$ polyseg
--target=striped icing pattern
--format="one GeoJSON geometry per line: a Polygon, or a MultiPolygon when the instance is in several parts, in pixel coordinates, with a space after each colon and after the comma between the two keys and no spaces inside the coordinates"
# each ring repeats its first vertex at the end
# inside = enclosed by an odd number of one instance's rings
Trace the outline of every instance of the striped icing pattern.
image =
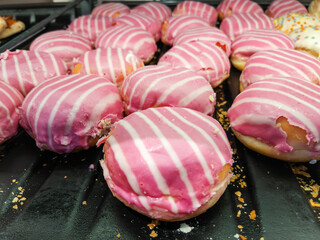
{"type": "Polygon", "coordinates": [[[271,18],[270,18],[263,13],[236,13],[229,16],[231,17],[226,18],[222,21],[220,25],[220,29],[233,41],[236,37],[245,32],[249,30],[258,29],[273,29],[274,27],[271,18]]]}
{"type": "Polygon", "coordinates": [[[105,78],[94,75],[88,75],[79,74],[75,75],[66,75],[52,78],[43,83],[39,84],[33,91],[28,94],[22,106],[22,116],[21,125],[30,135],[34,137],[39,148],[47,148],[54,152],[63,153],[71,152],[77,148],[86,149],[90,146],[90,140],[100,137],[110,128],[112,124],[122,118],[123,106],[121,100],[120,95],[116,86],[105,78]]]}
{"type": "Polygon", "coordinates": [[[107,3],[99,5],[93,9],[91,14],[93,15],[97,15],[110,17],[114,19],[118,19],[117,18],[130,13],[130,8],[124,4],[111,2],[112,3],[107,3]]]}
{"type": "Polygon", "coordinates": [[[203,113],[209,115],[213,115],[216,99],[215,94],[207,80],[203,77],[188,69],[184,68],[180,68],[172,69],[171,66],[164,65],[164,66],[151,65],[139,69],[128,76],[123,82],[121,95],[124,100],[125,109],[129,113],[131,113],[153,107],[173,106],[178,107],[186,107],[203,113]]]}
{"type": "Polygon", "coordinates": [[[221,171],[225,164],[232,164],[231,149],[224,131],[218,122],[212,118],[198,112],[184,108],[152,108],[132,114],[117,123],[113,131],[106,140],[105,149],[104,175],[111,190],[129,204],[134,204],[141,211],[155,218],[161,218],[169,214],[182,218],[197,209],[217,193],[209,191],[217,181],[217,173],[221,171]],[[162,213],[153,214],[161,209],[162,213]]]}
{"type": "Polygon", "coordinates": [[[117,25],[128,25],[138,27],[143,29],[151,33],[154,37],[157,42],[160,39],[161,35],[161,21],[153,17],[145,15],[143,15],[139,13],[132,13],[121,17],[117,19],[117,25]]]}
{"type": "Polygon", "coordinates": [[[95,45],[98,48],[105,48],[109,47],[114,48],[121,48],[131,50],[140,58],[145,62],[151,59],[157,49],[156,43],[151,33],[137,27],[126,25],[121,25],[119,26],[111,27],[103,32],[96,40],[95,45]]]}
{"type": "Polygon", "coordinates": [[[268,7],[265,13],[270,17],[275,18],[279,17],[286,14],[290,12],[295,13],[308,13],[307,9],[306,8],[303,4],[296,0],[274,0],[268,7]]]}
{"type": "Polygon", "coordinates": [[[0,80],[8,83],[14,87],[21,92],[24,96],[30,91],[38,84],[50,78],[61,75],[66,74],[67,70],[66,65],[61,59],[52,54],[44,52],[40,52],[23,50],[16,50],[15,52],[11,52],[8,50],[0,55],[0,80]]]}
{"type": "Polygon", "coordinates": [[[84,15],[86,16],[81,16],[77,18],[72,21],[68,28],[68,30],[75,32],[89,39],[94,43],[94,42],[99,34],[103,31],[110,27],[114,24],[114,20],[111,18],[103,16],[95,15],[84,15]]]}
{"type": "Polygon", "coordinates": [[[291,38],[287,35],[280,31],[273,29],[254,29],[256,30],[251,30],[244,33],[238,36],[232,43],[231,48],[232,54],[232,58],[240,59],[243,61],[247,61],[251,55],[257,52],[266,50],[271,49],[294,49],[294,44],[291,38]]]}
{"type": "Polygon", "coordinates": [[[76,66],[79,62],[81,65],[81,69],[79,73],[84,74],[96,74],[100,76],[105,77],[111,80],[116,86],[120,87],[124,78],[128,76],[132,72],[139,68],[144,66],[143,61],[136,56],[132,51],[119,48],[107,48],[103,49],[99,48],[94,50],[88,51],[72,63],[76,66]]]}
{"type": "Polygon", "coordinates": [[[277,126],[276,120],[280,117],[284,117],[289,121],[291,125],[297,126],[306,131],[306,136],[309,142],[308,145],[312,152],[320,153],[320,122],[318,121],[320,118],[320,87],[316,85],[297,78],[289,77],[278,77],[276,78],[269,78],[253,84],[237,96],[228,112],[230,123],[232,128],[244,135],[258,138],[262,141],[273,146],[278,150],[285,152],[289,152],[293,149],[286,141],[286,136],[277,126]]]}
{"type": "Polygon", "coordinates": [[[216,23],[218,16],[217,10],[212,6],[208,4],[196,1],[182,1],[177,5],[173,11],[172,15],[175,16],[188,15],[192,15],[200,17],[205,19],[209,24],[213,26],[216,23]]]}
{"type": "Polygon", "coordinates": [[[220,2],[221,3],[217,6],[217,10],[221,19],[225,18],[235,13],[262,13],[263,11],[259,4],[253,1],[245,0],[224,0],[220,2]]]}
{"type": "Polygon", "coordinates": [[[90,40],[77,33],[65,30],[56,30],[58,31],[53,31],[43,34],[38,37],[32,42],[30,46],[30,50],[42,52],[46,52],[51,53],[65,61],[66,63],[70,63],[74,57],[78,57],[85,52],[91,50],[91,44],[90,40]]]}
{"type": "Polygon", "coordinates": [[[131,13],[137,13],[153,17],[160,20],[162,22],[166,20],[167,18],[171,17],[172,12],[170,8],[164,4],[159,2],[148,2],[139,5],[135,7],[131,10],[131,13]]]}
{"type": "Polygon", "coordinates": [[[204,26],[206,27],[198,27],[194,28],[186,29],[182,31],[175,37],[173,42],[173,46],[189,42],[201,41],[202,42],[210,42],[222,48],[226,53],[229,56],[231,52],[231,42],[227,35],[222,31],[219,29],[215,27],[208,27],[204,26]]]}
{"type": "Polygon", "coordinates": [[[244,88],[253,83],[261,80],[265,78],[282,76],[287,77],[291,76],[299,78],[309,82],[312,82],[319,85],[320,81],[320,62],[314,57],[306,53],[295,50],[287,49],[278,49],[276,50],[268,50],[259,52],[250,57],[246,64],[246,65],[240,76],[240,81],[244,88]]]}
{"type": "Polygon", "coordinates": [[[172,45],[175,37],[182,31],[189,28],[201,27],[206,26],[210,26],[210,25],[207,21],[200,17],[187,15],[183,15],[183,16],[172,17],[167,20],[163,23],[161,32],[162,34],[161,38],[164,43],[168,45],[172,45]]]}
{"type": "Polygon", "coordinates": [[[318,17],[320,17],[320,1],[318,0],[314,0],[312,1],[311,1],[308,8],[309,12],[310,13],[318,17]]]}
{"type": "Polygon", "coordinates": [[[163,65],[170,64],[173,68],[180,67],[185,67],[193,70],[200,75],[206,78],[213,87],[215,87],[221,83],[225,79],[229,76],[230,70],[230,65],[229,58],[221,48],[211,43],[207,42],[191,42],[183,44],[174,46],[161,57],[158,64],[163,65]]]}
{"type": "Polygon", "coordinates": [[[22,103],[24,98],[20,92],[16,89],[10,85],[4,82],[0,81],[0,144],[6,140],[16,135],[18,131],[18,126],[20,118],[19,112],[18,108],[20,107],[22,103]]]}

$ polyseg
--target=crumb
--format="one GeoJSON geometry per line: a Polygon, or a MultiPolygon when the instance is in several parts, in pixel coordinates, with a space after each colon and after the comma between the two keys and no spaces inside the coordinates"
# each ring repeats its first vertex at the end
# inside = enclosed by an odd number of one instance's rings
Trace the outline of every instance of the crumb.
{"type": "Polygon", "coordinates": [[[41,165],[44,167],[46,167],[48,165],[45,163],[41,165]]]}
{"type": "Polygon", "coordinates": [[[12,208],[16,210],[18,209],[18,205],[17,204],[12,207],[12,208]]]}
{"type": "Polygon", "coordinates": [[[15,183],[16,181],[16,179],[13,179],[12,182],[15,183]]]}
{"type": "Polygon", "coordinates": [[[304,176],[308,178],[312,176],[311,175],[305,171],[309,170],[308,169],[306,166],[302,165],[298,166],[292,166],[293,173],[295,174],[304,176]]]}
{"type": "Polygon", "coordinates": [[[264,237],[261,237],[260,240],[264,240],[264,237]]]}
{"type": "Polygon", "coordinates": [[[240,234],[239,235],[240,239],[242,240],[246,240],[247,238],[240,234]]]}
{"type": "Polygon", "coordinates": [[[117,234],[117,238],[120,238],[121,237],[120,234],[121,233],[117,234]]]}
{"type": "Polygon", "coordinates": [[[0,187],[0,193],[3,193],[3,191],[0,187]]]}
{"type": "Polygon", "coordinates": [[[244,199],[240,197],[238,197],[238,201],[242,202],[243,203],[244,203],[244,199]]]}
{"type": "Polygon", "coordinates": [[[243,229],[243,226],[241,225],[236,226],[240,229],[243,229]]]}
{"type": "Polygon", "coordinates": [[[159,225],[160,224],[158,220],[154,220],[149,224],[147,225],[150,229],[151,230],[155,227],[159,225]]]}
{"type": "Polygon", "coordinates": [[[215,100],[213,95],[210,95],[209,97],[209,101],[213,103],[214,101],[215,100]]]}
{"type": "Polygon", "coordinates": [[[216,225],[214,224],[211,226],[216,227],[216,225]]]}
{"type": "Polygon", "coordinates": [[[235,196],[236,194],[238,197],[242,197],[240,196],[242,195],[240,191],[236,191],[238,192],[235,192],[235,196]]]}
{"type": "Polygon", "coordinates": [[[90,164],[89,167],[90,170],[94,170],[94,164],[90,164]]]}
{"type": "Polygon", "coordinates": [[[242,204],[238,204],[237,207],[240,208],[244,208],[244,207],[242,204]]]}
{"type": "Polygon", "coordinates": [[[19,199],[19,203],[21,201],[25,201],[27,199],[25,197],[21,197],[23,198],[19,199]]]}
{"type": "Polygon", "coordinates": [[[18,197],[15,197],[12,201],[12,203],[14,203],[18,202],[19,198],[18,200],[18,197]]]}
{"type": "Polygon", "coordinates": [[[82,205],[87,205],[87,203],[88,202],[84,201],[83,200],[82,205]]]}
{"type": "Polygon", "coordinates": [[[67,177],[68,176],[64,176],[65,180],[67,177]]]}
{"type": "Polygon", "coordinates": [[[237,217],[240,217],[241,215],[241,210],[238,210],[237,215],[237,217]]]}
{"type": "Polygon", "coordinates": [[[255,210],[252,210],[250,213],[249,218],[252,220],[256,220],[256,214],[255,210]]]}
{"type": "Polygon", "coordinates": [[[311,198],[309,201],[312,207],[320,207],[320,203],[316,202],[314,202],[311,198]]]}
{"type": "Polygon", "coordinates": [[[157,237],[158,235],[153,229],[149,236],[153,238],[157,237]]]}

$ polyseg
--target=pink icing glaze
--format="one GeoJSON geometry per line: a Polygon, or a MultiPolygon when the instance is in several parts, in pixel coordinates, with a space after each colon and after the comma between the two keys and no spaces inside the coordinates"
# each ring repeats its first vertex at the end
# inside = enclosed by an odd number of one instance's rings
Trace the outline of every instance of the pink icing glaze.
{"type": "Polygon", "coordinates": [[[39,52],[23,50],[16,50],[15,52],[11,52],[8,50],[0,55],[0,80],[8,83],[14,87],[21,92],[25,96],[33,88],[38,84],[52,77],[61,75],[66,74],[67,70],[66,64],[59,58],[52,54],[44,52],[39,52]]]}
{"type": "Polygon", "coordinates": [[[128,76],[123,82],[121,95],[124,100],[125,109],[130,113],[149,108],[154,107],[172,106],[189,108],[203,113],[209,115],[213,115],[216,100],[214,91],[206,79],[191,70],[184,68],[180,68],[172,69],[171,66],[164,65],[164,66],[151,65],[140,69],[139,69],[128,76]]]}
{"type": "Polygon", "coordinates": [[[220,25],[220,29],[233,41],[237,36],[249,30],[258,29],[274,29],[274,27],[271,18],[270,18],[263,13],[236,13],[229,16],[231,17],[226,18],[222,21],[220,25]]]}
{"type": "Polygon", "coordinates": [[[20,119],[19,110],[18,108],[20,107],[22,103],[24,98],[20,92],[16,89],[10,85],[4,82],[0,81],[0,144],[6,140],[16,135],[18,131],[18,124],[20,119]]]}
{"type": "Polygon", "coordinates": [[[110,17],[114,19],[118,19],[117,18],[130,13],[130,8],[124,4],[111,2],[112,3],[107,3],[99,5],[93,9],[91,14],[94,15],[98,15],[110,17]]]}
{"type": "Polygon", "coordinates": [[[240,76],[240,81],[244,88],[253,83],[261,80],[265,78],[276,77],[281,76],[290,77],[288,76],[296,77],[300,79],[318,84],[319,86],[320,80],[320,62],[314,57],[306,53],[295,50],[287,49],[278,49],[274,50],[269,50],[258,52],[251,56],[247,62],[245,67],[240,76]]]}
{"type": "Polygon", "coordinates": [[[224,0],[220,2],[220,3],[217,7],[217,12],[223,16],[223,18],[230,16],[231,14],[238,13],[261,13],[264,11],[263,10],[259,5],[259,4],[253,1],[245,0],[224,0]]]}
{"type": "Polygon", "coordinates": [[[218,17],[218,14],[216,10],[213,6],[208,5],[208,4],[196,1],[181,1],[175,8],[172,14],[174,16],[188,15],[192,15],[197,16],[203,18],[211,25],[215,25],[218,17]]]}
{"type": "Polygon", "coordinates": [[[126,25],[135,26],[143,29],[151,33],[154,37],[157,42],[160,39],[161,35],[161,21],[153,17],[136,13],[132,13],[121,17],[117,19],[117,25],[126,25]]]}
{"type": "Polygon", "coordinates": [[[99,48],[94,50],[88,51],[84,54],[74,61],[74,66],[79,63],[81,64],[81,69],[79,73],[84,74],[96,74],[100,76],[104,76],[113,81],[113,83],[119,87],[121,86],[124,79],[128,74],[137,69],[144,66],[143,61],[136,56],[132,51],[124,49],[118,48],[109,48],[103,49],[99,48]]]}
{"type": "Polygon", "coordinates": [[[91,44],[90,40],[77,33],[65,30],[56,30],[58,31],[53,31],[43,34],[38,37],[32,42],[30,46],[30,50],[42,52],[46,52],[51,53],[58,57],[59,57],[67,63],[71,63],[73,58],[79,56],[85,52],[91,50],[91,44]]]}
{"type": "Polygon", "coordinates": [[[164,21],[171,16],[172,12],[170,8],[164,4],[159,2],[149,2],[136,6],[138,7],[134,7],[131,11],[131,13],[137,13],[142,14],[153,17],[160,20],[162,22],[164,21]]]}
{"type": "Polygon", "coordinates": [[[205,42],[210,42],[220,47],[225,51],[228,56],[231,54],[231,42],[227,35],[222,31],[219,29],[215,27],[210,27],[204,26],[206,27],[197,27],[183,30],[175,37],[173,42],[173,46],[189,42],[194,42],[198,41],[205,42]]]}
{"type": "Polygon", "coordinates": [[[162,40],[165,44],[172,45],[175,37],[182,31],[189,28],[200,27],[206,26],[210,26],[210,25],[207,21],[200,17],[187,15],[182,15],[184,16],[172,17],[165,21],[163,25],[162,26],[162,37],[161,35],[162,40]]]}
{"type": "Polygon", "coordinates": [[[173,68],[180,67],[185,67],[193,70],[208,80],[212,87],[216,87],[221,81],[223,79],[228,77],[230,72],[230,62],[228,57],[222,49],[213,44],[209,42],[192,42],[178,45],[177,45],[172,48],[161,57],[158,63],[160,65],[170,64],[173,68]]]}
{"type": "Polygon", "coordinates": [[[319,120],[320,116],[320,87],[316,85],[294,77],[276,77],[274,78],[269,78],[253,84],[237,96],[228,112],[228,116],[230,120],[231,127],[243,135],[250,136],[257,138],[263,142],[272,146],[276,149],[283,152],[289,152],[294,149],[286,141],[286,135],[284,131],[277,127],[276,120],[280,117],[285,117],[291,125],[297,126],[306,131],[307,134],[308,146],[315,156],[320,153],[320,124],[319,120]]]}
{"type": "Polygon", "coordinates": [[[254,29],[256,30],[251,30],[244,33],[238,36],[232,43],[231,49],[233,58],[241,59],[243,61],[247,61],[251,55],[257,52],[266,50],[271,49],[294,49],[294,43],[292,39],[287,35],[280,31],[273,29],[254,29]]]}
{"type": "Polygon", "coordinates": [[[275,18],[279,17],[290,12],[297,13],[308,13],[307,9],[306,8],[303,4],[296,0],[274,0],[268,7],[265,13],[270,17],[275,18]]]}
{"type": "Polygon", "coordinates": [[[119,26],[112,27],[106,30],[96,39],[95,46],[98,48],[106,48],[108,47],[117,48],[115,47],[131,50],[140,58],[145,62],[151,59],[157,49],[156,43],[151,33],[137,27],[126,25],[121,25],[119,26]]]}
{"type": "Polygon", "coordinates": [[[105,154],[105,159],[102,165],[107,183],[112,192],[123,199],[129,206],[133,206],[153,218],[163,218],[167,220],[186,217],[212,198],[218,199],[222,193],[211,191],[217,183],[217,175],[222,169],[224,165],[233,163],[230,145],[223,129],[217,121],[210,117],[198,112],[184,108],[163,108],[152,108],[132,114],[117,123],[113,131],[108,137],[104,148],[105,154]]]}
{"type": "Polygon", "coordinates": [[[84,15],[86,16],[81,16],[73,20],[70,25],[69,24],[68,30],[75,32],[89,39],[94,43],[94,42],[99,34],[106,29],[114,24],[114,20],[111,18],[103,16],[95,15],[84,15]]]}
{"type": "Polygon", "coordinates": [[[122,118],[123,107],[117,87],[107,79],[96,75],[80,75],[66,75],[52,78],[40,84],[31,91],[24,100],[22,107],[22,114],[21,125],[36,141],[38,147],[43,149],[45,146],[52,151],[60,153],[68,153],[79,147],[85,149],[89,148],[89,142],[90,138],[96,138],[102,136],[111,126],[115,122],[122,118]]]}

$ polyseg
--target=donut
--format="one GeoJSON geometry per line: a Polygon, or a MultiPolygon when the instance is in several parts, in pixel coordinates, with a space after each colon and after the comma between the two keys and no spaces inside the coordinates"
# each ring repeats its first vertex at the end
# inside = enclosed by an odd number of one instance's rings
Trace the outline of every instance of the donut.
{"type": "Polygon", "coordinates": [[[14,87],[21,93],[25,96],[38,84],[46,80],[55,76],[63,75],[67,73],[67,68],[65,63],[59,58],[52,54],[44,52],[40,52],[23,50],[18,50],[11,52],[8,50],[1,54],[0,55],[0,81],[6,82],[14,87]]]}
{"type": "Polygon", "coordinates": [[[310,27],[302,29],[300,28],[294,30],[289,34],[290,38],[294,41],[295,49],[300,50],[307,52],[320,60],[320,26],[318,27],[310,27]]]}
{"type": "Polygon", "coordinates": [[[101,33],[96,40],[95,44],[96,48],[109,48],[107,47],[116,48],[121,48],[133,51],[136,55],[146,63],[150,62],[154,55],[157,50],[157,46],[154,38],[151,33],[137,27],[126,25],[118,25],[120,26],[115,26],[108,29],[101,33]]]}
{"type": "Polygon", "coordinates": [[[212,87],[216,87],[226,79],[229,77],[230,71],[230,65],[229,58],[221,48],[212,43],[208,42],[192,42],[179,45],[173,47],[162,56],[159,60],[158,65],[170,65],[174,68],[179,67],[185,67],[193,70],[200,75],[206,78],[212,87]]]}
{"type": "Polygon", "coordinates": [[[247,62],[240,76],[240,91],[241,91],[251,84],[255,82],[259,81],[265,78],[278,77],[296,77],[303,80],[314,83],[319,85],[320,81],[320,62],[314,57],[306,53],[300,51],[289,49],[277,49],[273,50],[260,51],[251,56],[247,62]]]}
{"type": "Polygon", "coordinates": [[[287,35],[280,31],[273,29],[257,29],[253,30],[250,30],[236,37],[231,46],[231,52],[232,50],[231,59],[232,65],[236,68],[241,71],[244,69],[245,65],[248,60],[250,56],[257,52],[270,49],[294,49],[294,44],[292,39],[287,35]]]}
{"type": "Polygon", "coordinates": [[[304,14],[308,13],[307,9],[306,8],[303,4],[296,0],[274,0],[268,7],[265,13],[270,17],[275,18],[277,18],[288,13],[300,13],[304,14]]]}
{"type": "Polygon", "coordinates": [[[75,74],[79,73],[84,74],[95,74],[110,79],[117,87],[121,87],[123,79],[132,72],[139,68],[144,67],[143,61],[136,56],[132,51],[124,49],[118,48],[107,48],[103,49],[99,48],[94,50],[88,51],[82,55],[77,59],[74,60],[73,66],[73,73],[75,74]]]}
{"type": "Polygon", "coordinates": [[[216,101],[215,93],[207,80],[190,69],[182,68],[178,68],[172,69],[172,67],[167,65],[160,66],[156,65],[151,65],[139,69],[132,73],[124,80],[121,93],[124,104],[125,112],[129,114],[152,107],[162,107],[166,106],[173,107],[186,107],[203,113],[211,116],[213,114],[216,101]]]}
{"type": "Polygon", "coordinates": [[[46,52],[51,53],[60,58],[68,64],[71,64],[74,57],[77,57],[86,52],[92,49],[90,40],[77,33],[71,31],[63,30],[58,30],[49,32],[43,34],[38,37],[32,42],[30,46],[30,50],[41,52],[46,52]]]}
{"type": "Polygon", "coordinates": [[[183,16],[172,17],[165,21],[162,25],[161,34],[161,41],[167,45],[172,45],[175,37],[182,31],[186,29],[198,27],[209,26],[211,25],[204,19],[200,17],[187,15],[181,15],[183,16]]]}
{"type": "Polygon", "coordinates": [[[320,18],[317,17],[311,14],[291,13],[289,13],[274,19],[273,21],[275,28],[287,34],[298,28],[302,28],[302,29],[315,26],[320,26],[320,18]]]}
{"type": "Polygon", "coordinates": [[[225,18],[230,16],[235,13],[263,13],[263,10],[259,4],[253,1],[247,0],[222,0],[217,7],[218,15],[219,19],[222,20],[225,18]]]}
{"type": "Polygon", "coordinates": [[[230,169],[233,162],[230,144],[222,127],[215,119],[199,112],[187,108],[167,107],[153,108],[134,113],[119,121],[107,137],[102,139],[100,143],[104,143],[104,158],[101,162],[105,179],[114,196],[127,206],[151,218],[167,221],[180,221],[194,217],[206,211],[216,203],[225,190],[231,177],[230,169]]]}
{"type": "Polygon", "coordinates": [[[122,118],[123,110],[123,106],[119,92],[115,85],[106,78],[95,75],[88,75],[79,74],[75,75],[65,75],[52,78],[36,86],[26,97],[22,105],[21,121],[20,123],[27,133],[35,139],[37,146],[41,149],[45,149],[60,153],[67,153],[82,150],[94,146],[99,138],[108,132],[115,122],[122,118]]]}
{"type": "Polygon", "coordinates": [[[225,33],[219,29],[215,27],[209,27],[205,26],[203,27],[199,27],[182,30],[174,39],[173,44],[173,46],[189,42],[201,41],[202,42],[210,42],[222,48],[228,56],[231,54],[231,41],[225,33]]]}
{"type": "Polygon", "coordinates": [[[297,162],[305,162],[313,159],[320,160],[320,88],[319,86],[294,77],[276,77],[265,79],[261,81],[254,83],[247,88],[236,97],[232,105],[228,111],[228,116],[230,120],[230,125],[236,136],[244,145],[253,150],[264,155],[281,160],[297,162]]]}
{"type": "Polygon", "coordinates": [[[245,32],[250,30],[257,29],[274,29],[273,23],[271,19],[263,13],[234,13],[229,17],[225,18],[220,24],[220,28],[233,42],[236,37],[245,32]]]}
{"type": "Polygon", "coordinates": [[[10,85],[4,82],[0,81],[0,144],[4,143],[4,142],[17,134],[20,117],[19,113],[19,109],[24,99],[23,95],[16,89],[10,85]]]}
{"type": "Polygon", "coordinates": [[[150,16],[155,18],[161,21],[161,23],[163,22],[170,17],[171,17],[172,12],[170,8],[164,4],[159,2],[149,2],[138,5],[132,9],[131,8],[131,13],[138,13],[144,15],[150,16]]]}
{"type": "Polygon", "coordinates": [[[87,38],[93,42],[91,43],[94,43],[98,35],[105,30],[110,27],[115,23],[113,19],[108,17],[96,15],[85,15],[77,18],[72,21],[69,26],[67,30],[75,32],[87,38]]]}
{"type": "Polygon", "coordinates": [[[172,13],[172,16],[191,15],[197,16],[203,18],[213,27],[216,23],[218,16],[217,10],[212,6],[208,4],[196,1],[183,1],[178,4],[177,4],[172,13]]]}
{"type": "Polygon", "coordinates": [[[311,1],[308,8],[309,12],[310,13],[318,17],[319,19],[320,17],[320,1],[318,0],[315,0],[311,1]]]}
{"type": "Polygon", "coordinates": [[[106,16],[114,19],[118,19],[117,18],[130,13],[130,8],[126,5],[122,3],[118,3],[113,2],[109,3],[101,4],[97,6],[92,10],[91,14],[94,15],[106,16]]]}
{"type": "Polygon", "coordinates": [[[156,42],[160,39],[161,35],[161,21],[153,17],[145,15],[142,15],[138,13],[131,13],[117,19],[116,25],[128,25],[132,26],[139,27],[149,32],[154,36],[156,42]]]}

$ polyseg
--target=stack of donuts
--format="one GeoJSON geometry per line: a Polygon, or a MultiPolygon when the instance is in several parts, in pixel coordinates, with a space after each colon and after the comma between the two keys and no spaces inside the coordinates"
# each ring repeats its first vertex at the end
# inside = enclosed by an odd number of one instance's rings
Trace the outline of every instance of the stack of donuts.
{"type": "MultiPolygon", "coordinates": [[[[213,117],[216,101],[215,89],[229,77],[232,65],[242,72],[240,78],[241,91],[228,112],[230,123],[235,135],[245,146],[270,157],[288,161],[308,161],[320,158],[320,127],[316,117],[319,113],[320,76],[319,47],[316,41],[320,20],[315,16],[307,13],[307,9],[296,0],[274,0],[265,12],[257,3],[249,0],[224,0],[216,7],[196,1],[182,1],[173,10],[159,2],[144,3],[131,9],[122,3],[105,3],[94,8],[91,14],[74,19],[66,30],[59,30],[42,34],[33,41],[29,50],[6,51],[0,55],[0,112],[3,112],[0,127],[0,144],[17,134],[18,124],[33,138],[40,149],[63,153],[75,152],[104,143],[104,159],[101,163],[106,181],[114,196],[131,208],[149,217],[169,221],[179,221],[194,217],[204,212],[216,203],[225,190],[231,177],[232,149],[222,126],[213,117]],[[158,59],[158,47],[166,44],[170,49],[158,59]],[[300,18],[307,22],[305,27],[300,25],[300,18]],[[219,29],[216,23],[220,20],[219,29]]],[[[314,3],[312,9],[318,8],[314,3]]]]}

